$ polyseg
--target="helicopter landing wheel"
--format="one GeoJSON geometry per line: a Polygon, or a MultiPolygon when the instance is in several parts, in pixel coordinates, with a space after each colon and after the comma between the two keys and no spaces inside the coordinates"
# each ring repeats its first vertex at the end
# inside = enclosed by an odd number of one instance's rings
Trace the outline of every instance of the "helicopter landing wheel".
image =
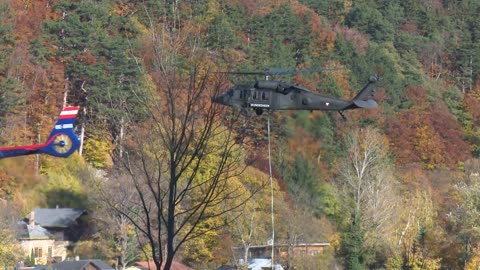
{"type": "Polygon", "coordinates": [[[258,109],[255,109],[255,111],[258,116],[262,115],[263,111],[264,110],[260,108],[256,108],[258,109]]]}

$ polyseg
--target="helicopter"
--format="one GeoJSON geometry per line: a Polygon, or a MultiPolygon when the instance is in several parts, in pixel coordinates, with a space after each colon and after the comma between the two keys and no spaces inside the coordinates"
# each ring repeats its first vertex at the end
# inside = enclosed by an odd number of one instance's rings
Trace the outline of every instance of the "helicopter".
{"type": "Polygon", "coordinates": [[[345,118],[342,112],[346,110],[356,109],[360,108],[365,109],[370,109],[378,107],[378,103],[374,100],[375,86],[380,77],[377,76],[371,76],[367,83],[352,100],[348,100],[316,94],[301,86],[294,83],[273,80],[269,80],[269,76],[274,75],[279,75],[326,71],[339,70],[344,68],[319,68],[317,69],[291,70],[275,69],[269,69],[265,71],[255,72],[218,72],[221,73],[251,75],[265,75],[266,79],[236,85],[223,94],[213,98],[212,101],[216,103],[240,109],[243,114],[248,114],[248,109],[253,109],[257,115],[261,115],[265,110],[311,110],[338,111],[343,118],[345,118]]]}
{"type": "Polygon", "coordinates": [[[73,130],[79,106],[66,106],[61,112],[53,129],[47,139],[45,143],[41,144],[7,147],[0,147],[0,159],[4,158],[35,154],[46,154],[58,157],[62,157],[66,158],[79,148],[80,144],[80,140],[73,130]]]}

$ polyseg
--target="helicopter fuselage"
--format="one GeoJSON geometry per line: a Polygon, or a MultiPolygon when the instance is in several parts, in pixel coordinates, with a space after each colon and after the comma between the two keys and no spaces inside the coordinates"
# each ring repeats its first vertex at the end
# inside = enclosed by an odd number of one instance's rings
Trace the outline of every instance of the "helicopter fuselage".
{"type": "Polygon", "coordinates": [[[313,93],[301,86],[295,84],[278,81],[259,80],[254,82],[242,84],[235,86],[222,95],[215,98],[214,102],[229,106],[240,108],[252,108],[259,114],[265,110],[334,110],[338,111],[345,110],[352,106],[354,102],[333,97],[325,96],[313,93]]]}

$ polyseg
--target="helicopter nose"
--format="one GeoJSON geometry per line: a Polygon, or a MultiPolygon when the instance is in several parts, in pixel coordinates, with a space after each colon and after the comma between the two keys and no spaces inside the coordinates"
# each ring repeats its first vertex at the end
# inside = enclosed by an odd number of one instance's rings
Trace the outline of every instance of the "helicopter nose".
{"type": "Polygon", "coordinates": [[[212,98],[212,102],[222,104],[224,104],[223,95],[219,95],[221,96],[217,96],[212,98]]]}

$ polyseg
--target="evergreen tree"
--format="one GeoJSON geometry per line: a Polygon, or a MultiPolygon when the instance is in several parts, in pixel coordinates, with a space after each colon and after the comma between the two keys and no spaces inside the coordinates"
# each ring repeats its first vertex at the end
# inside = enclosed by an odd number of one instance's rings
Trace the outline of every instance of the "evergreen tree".
{"type": "Polygon", "coordinates": [[[342,239],[342,251],[345,257],[345,263],[346,269],[359,270],[366,269],[364,250],[363,248],[364,244],[364,233],[362,230],[360,225],[361,223],[359,218],[355,218],[355,219],[349,227],[344,233],[342,239]]]}
{"type": "Polygon", "coordinates": [[[367,34],[376,42],[380,42],[393,41],[394,29],[390,21],[385,18],[379,11],[370,5],[366,3],[356,1],[347,17],[346,21],[346,25],[353,28],[354,27],[367,34]]]}
{"type": "Polygon", "coordinates": [[[239,46],[239,39],[236,34],[234,30],[234,25],[222,11],[221,13],[212,20],[208,25],[206,31],[206,46],[213,49],[219,49],[234,48],[239,46]]]}
{"type": "Polygon", "coordinates": [[[141,68],[135,58],[136,48],[136,38],[139,32],[130,20],[126,17],[119,16],[112,12],[112,6],[110,1],[100,2],[74,2],[64,1],[57,4],[56,9],[66,15],[57,21],[49,21],[45,23],[44,27],[49,36],[60,49],[57,53],[64,58],[67,64],[65,73],[70,82],[70,102],[77,104],[87,109],[88,113],[86,117],[87,122],[102,126],[109,131],[112,139],[119,144],[121,135],[130,121],[137,121],[144,116],[144,111],[139,104],[144,89],[139,83],[142,74],[141,68]]]}
{"type": "Polygon", "coordinates": [[[13,68],[10,65],[15,44],[14,35],[12,26],[14,22],[14,15],[7,1],[0,1],[0,128],[6,126],[1,124],[5,117],[13,111],[19,104],[22,92],[16,79],[11,75],[15,72],[9,72],[9,70],[13,68]]]}

